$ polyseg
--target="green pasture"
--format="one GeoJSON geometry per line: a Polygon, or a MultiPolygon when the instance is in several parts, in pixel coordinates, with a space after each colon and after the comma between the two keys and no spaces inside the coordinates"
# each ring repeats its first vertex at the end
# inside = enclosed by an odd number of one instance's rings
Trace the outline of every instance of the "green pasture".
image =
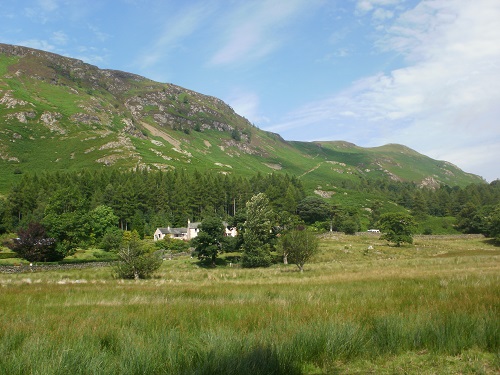
{"type": "Polygon", "coordinates": [[[0,274],[0,373],[11,374],[373,374],[497,374],[500,370],[500,249],[480,236],[416,236],[414,245],[398,248],[389,246],[375,235],[355,236],[328,234],[321,238],[319,255],[299,273],[296,266],[279,264],[265,269],[244,269],[233,263],[235,257],[221,258],[218,268],[205,268],[189,256],[166,260],[153,280],[127,281],[114,279],[111,267],[0,274]]]}

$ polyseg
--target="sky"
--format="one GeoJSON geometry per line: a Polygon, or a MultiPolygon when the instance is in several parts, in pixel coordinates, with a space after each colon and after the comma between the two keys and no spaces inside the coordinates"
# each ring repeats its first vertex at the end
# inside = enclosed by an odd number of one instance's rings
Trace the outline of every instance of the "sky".
{"type": "Polygon", "coordinates": [[[479,175],[488,181],[500,178],[500,0],[130,0],[2,0],[0,8],[0,42],[31,47],[83,60],[100,68],[121,70],[141,75],[159,82],[167,82],[222,99],[259,128],[277,133],[287,140],[308,141],[344,140],[363,147],[375,147],[390,143],[403,144],[434,159],[449,161],[465,171],[479,175]]]}

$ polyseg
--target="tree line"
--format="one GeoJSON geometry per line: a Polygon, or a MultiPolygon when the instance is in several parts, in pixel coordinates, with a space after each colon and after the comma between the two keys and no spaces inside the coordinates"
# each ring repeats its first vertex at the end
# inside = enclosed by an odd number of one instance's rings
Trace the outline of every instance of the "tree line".
{"type": "MultiPolygon", "coordinates": [[[[199,222],[212,216],[241,228],[242,234],[231,247],[245,251],[244,261],[249,265],[269,264],[269,249],[277,243],[269,240],[281,230],[302,225],[313,225],[319,229],[341,231],[350,234],[361,229],[361,209],[343,206],[316,196],[307,196],[301,181],[297,177],[280,174],[256,175],[250,178],[206,172],[189,173],[181,170],[158,172],[139,170],[125,172],[111,169],[108,170],[46,173],[25,175],[0,202],[0,233],[24,231],[31,223],[40,223],[47,232],[45,237],[53,239],[60,256],[70,254],[76,247],[95,246],[108,250],[116,247],[123,231],[135,231],[140,238],[151,236],[157,227],[185,227],[188,219],[199,222]],[[264,214],[269,210],[269,215],[254,222],[249,208],[264,214]],[[260,193],[265,195],[259,201],[253,202],[260,193]],[[260,228],[265,221],[265,229],[260,228]]],[[[452,216],[456,218],[456,228],[466,233],[482,233],[500,241],[500,182],[471,185],[464,188],[443,186],[437,189],[419,188],[417,184],[381,181],[364,181],[353,188],[376,199],[370,199],[370,225],[377,225],[385,212],[382,201],[397,203],[400,211],[407,211],[415,221],[424,220],[426,216],[452,216]]],[[[218,245],[211,244],[212,255],[218,245]]]]}
{"type": "Polygon", "coordinates": [[[44,224],[49,236],[56,239],[63,253],[67,253],[77,246],[100,244],[106,233],[113,230],[136,231],[141,238],[152,235],[156,227],[185,227],[188,220],[199,221],[208,216],[217,216],[224,219],[236,218],[253,195],[262,192],[267,194],[275,211],[295,213],[299,202],[305,197],[304,187],[296,177],[281,174],[257,175],[247,178],[211,173],[177,171],[161,172],[135,171],[123,172],[112,170],[106,170],[24,175],[20,182],[12,187],[5,199],[0,199],[0,233],[15,232],[33,222],[44,224]]]}

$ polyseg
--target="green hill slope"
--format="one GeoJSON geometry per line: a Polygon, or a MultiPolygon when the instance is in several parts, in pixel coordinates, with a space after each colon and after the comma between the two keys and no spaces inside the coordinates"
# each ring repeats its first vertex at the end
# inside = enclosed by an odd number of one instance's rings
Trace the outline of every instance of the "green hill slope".
{"type": "Polygon", "coordinates": [[[286,142],[278,135],[260,130],[219,99],[192,91],[172,84],[160,83],[132,74],[113,70],[104,70],[77,60],[46,52],[23,47],[0,44],[0,193],[5,191],[25,172],[108,168],[164,170],[177,169],[212,171],[248,176],[257,172],[268,173],[273,171],[301,176],[306,187],[311,192],[319,187],[329,189],[345,181],[355,183],[363,179],[386,179],[431,184],[463,185],[483,181],[480,177],[465,173],[449,163],[433,160],[403,146],[391,145],[366,149],[344,142],[324,142],[318,143],[286,142]]]}

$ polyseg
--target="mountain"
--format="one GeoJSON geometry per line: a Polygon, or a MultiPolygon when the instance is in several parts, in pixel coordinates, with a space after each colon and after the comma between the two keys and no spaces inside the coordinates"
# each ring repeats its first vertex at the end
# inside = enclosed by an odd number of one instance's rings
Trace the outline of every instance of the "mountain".
{"type": "Polygon", "coordinates": [[[404,146],[394,144],[373,148],[363,148],[347,142],[302,142],[286,141],[276,134],[260,130],[218,98],[205,95],[169,83],[159,83],[137,75],[120,71],[101,69],[78,60],[47,52],[19,46],[0,44],[0,192],[5,193],[11,184],[27,172],[104,168],[112,166],[127,169],[135,168],[157,170],[186,169],[248,176],[258,173],[280,172],[300,176],[308,190],[326,194],[343,185],[356,184],[363,180],[380,179],[410,181],[429,186],[436,186],[442,183],[453,186],[485,182],[478,176],[466,173],[450,163],[434,160],[404,146]]]}

